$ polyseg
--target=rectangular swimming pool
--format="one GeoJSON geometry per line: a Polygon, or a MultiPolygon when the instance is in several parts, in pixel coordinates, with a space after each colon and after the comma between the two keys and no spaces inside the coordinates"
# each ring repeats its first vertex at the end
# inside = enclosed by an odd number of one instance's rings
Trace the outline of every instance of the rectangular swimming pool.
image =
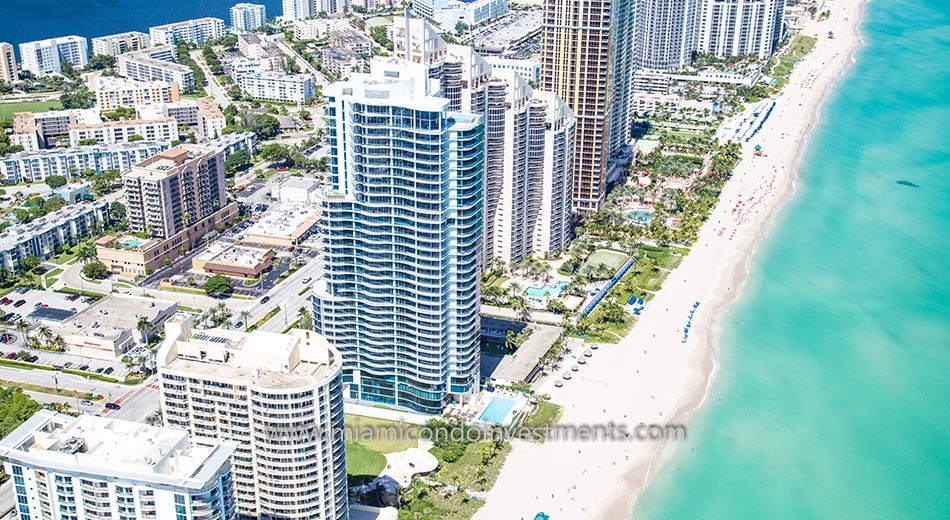
{"type": "Polygon", "coordinates": [[[516,403],[516,401],[509,399],[497,397],[492,397],[490,403],[480,415],[479,420],[495,424],[501,424],[512,409],[516,403]]]}

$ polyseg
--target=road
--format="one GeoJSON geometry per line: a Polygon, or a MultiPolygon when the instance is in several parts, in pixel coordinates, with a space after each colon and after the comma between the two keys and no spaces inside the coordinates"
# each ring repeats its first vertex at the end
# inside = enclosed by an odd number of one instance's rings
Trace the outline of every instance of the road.
{"type": "Polygon", "coordinates": [[[102,416],[138,422],[144,422],[146,418],[160,408],[160,394],[157,375],[153,375],[142,384],[130,389],[124,394],[115,398],[112,402],[120,405],[121,409],[113,411],[103,408],[98,411],[102,416]]]}
{"type": "Polygon", "coordinates": [[[207,93],[211,95],[217,104],[223,108],[231,104],[232,100],[217,83],[217,80],[205,62],[200,49],[189,52],[192,58],[197,63],[199,67],[205,74],[207,83],[204,87],[207,93]]]}
{"type": "Polygon", "coordinates": [[[291,47],[284,42],[281,33],[271,38],[271,41],[285,54],[294,58],[301,68],[310,72],[314,77],[316,83],[323,87],[328,86],[329,82],[326,77],[306,60],[291,47]]]}
{"type": "Polygon", "coordinates": [[[0,379],[12,380],[55,388],[56,387],[69,390],[75,390],[81,393],[93,393],[102,395],[107,398],[120,396],[129,390],[129,386],[92,379],[56,371],[34,369],[28,370],[0,366],[0,379]]]}

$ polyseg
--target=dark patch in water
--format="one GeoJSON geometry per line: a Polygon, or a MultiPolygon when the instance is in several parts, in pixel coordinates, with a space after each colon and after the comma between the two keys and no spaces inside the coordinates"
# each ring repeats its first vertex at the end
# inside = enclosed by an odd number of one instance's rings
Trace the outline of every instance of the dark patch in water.
{"type": "Polygon", "coordinates": [[[897,184],[912,187],[917,188],[920,186],[912,182],[904,180],[900,180],[895,182],[897,182],[897,184]]]}

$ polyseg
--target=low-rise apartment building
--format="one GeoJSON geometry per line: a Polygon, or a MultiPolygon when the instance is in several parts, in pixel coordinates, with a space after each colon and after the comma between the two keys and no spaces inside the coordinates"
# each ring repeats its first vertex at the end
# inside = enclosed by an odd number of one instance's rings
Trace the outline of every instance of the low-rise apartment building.
{"type": "Polygon", "coordinates": [[[246,95],[253,98],[262,100],[301,103],[305,103],[314,96],[313,79],[310,74],[285,74],[269,72],[239,75],[236,79],[237,84],[246,95]]]}
{"type": "Polygon", "coordinates": [[[186,125],[190,132],[194,132],[198,139],[214,139],[221,136],[226,123],[226,118],[211,98],[200,98],[192,100],[183,100],[175,102],[141,106],[137,108],[137,116],[142,119],[150,120],[170,117],[175,119],[179,125],[186,125]]]}
{"type": "Polygon", "coordinates": [[[180,100],[180,88],[177,83],[161,81],[137,81],[132,79],[100,76],[94,80],[93,92],[96,96],[96,104],[101,112],[111,112],[120,107],[126,107],[133,108],[146,105],[177,102],[180,100]]]}
{"type": "Polygon", "coordinates": [[[0,157],[0,182],[7,184],[42,181],[48,176],[57,175],[68,177],[78,177],[88,170],[103,172],[111,170],[126,171],[134,165],[170,147],[168,142],[159,142],[137,141],[131,143],[85,146],[66,148],[56,148],[34,151],[24,151],[0,157]]]}
{"type": "Polygon", "coordinates": [[[117,61],[117,69],[120,75],[138,81],[161,81],[169,83],[177,83],[182,91],[189,92],[193,90],[195,86],[194,73],[191,68],[175,62],[174,46],[161,46],[119,55],[117,61]]]}
{"type": "Polygon", "coordinates": [[[150,39],[148,35],[144,33],[135,31],[121,33],[100,37],[92,38],[92,55],[106,55],[117,56],[124,53],[142,50],[150,46],[150,39]]]}
{"type": "Polygon", "coordinates": [[[13,479],[12,491],[17,518],[64,520],[99,518],[111,518],[119,520],[235,520],[235,505],[231,458],[237,447],[236,442],[189,435],[184,431],[88,414],[76,417],[41,409],[0,442],[0,454],[6,474],[13,479]]]}
{"type": "Polygon", "coordinates": [[[74,246],[110,224],[109,203],[102,200],[69,205],[24,224],[19,224],[9,227],[0,234],[0,266],[10,272],[18,272],[23,266],[23,260],[27,257],[50,258],[64,248],[74,246]]]}
{"type": "Polygon", "coordinates": [[[226,28],[223,19],[207,17],[150,27],[149,34],[152,45],[176,45],[180,40],[196,44],[200,46],[212,40],[220,38],[226,34],[226,28]]]}
{"type": "Polygon", "coordinates": [[[142,119],[109,121],[94,124],[70,125],[69,134],[70,146],[77,146],[81,144],[89,145],[92,140],[96,140],[95,144],[106,145],[131,142],[129,140],[143,140],[151,142],[171,142],[179,139],[179,130],[177,121],[173,118],[166,117],[157,119],[147,120],[142,119]]]}

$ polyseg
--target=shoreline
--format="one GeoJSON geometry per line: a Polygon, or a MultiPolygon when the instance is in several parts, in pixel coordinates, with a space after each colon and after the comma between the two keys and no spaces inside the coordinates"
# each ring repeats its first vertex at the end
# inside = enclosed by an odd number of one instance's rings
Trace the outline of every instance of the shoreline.
{"type": "MultiPolygon", "coordinates": [[[[836,0],[828,3],[833,15],[828,21],[811,21],[801,33],[819,38],[813,50],[799,62],[776,102],[776,112],[757,134],[758,142],[743,143],[743,157],[686,259],[668,278],[633,330],[618,345],[602,347],[573,381],[556,390],[550,378],[542,383],[541,392],[551,393],[552,401],[564,406],[563,424],[597,424],[612,420],[620,423],[618,412],[632,412],[630,423],[685,424],[707,402],[720,370],[720,343],[725,319],[742,296],[758,249],[777,224],[783,209],[798,191],[799,170],[812,132],[819,122],[822,107],[834,87],[856,61],[856,53],[864,43],[859,32],[866,0],[851,2],[836,0]],[[700,336],[680,345],[683,321],[669,310],[700,300],[691,328],[700,336]],[[767,156],[753,157],[753,145],[762,144],[767,156]],[[828,30],[833,30],[838,39],[825,39],[828,30]]],[[[540,445],[517,442],[496,483],[475,518],[531,517],[540,510],[557,518],[630,518],[637,499],[676,451],[677,445],[664,441],[628,443],[606,441],[595,444],[574,441],[540,445]]]]}

